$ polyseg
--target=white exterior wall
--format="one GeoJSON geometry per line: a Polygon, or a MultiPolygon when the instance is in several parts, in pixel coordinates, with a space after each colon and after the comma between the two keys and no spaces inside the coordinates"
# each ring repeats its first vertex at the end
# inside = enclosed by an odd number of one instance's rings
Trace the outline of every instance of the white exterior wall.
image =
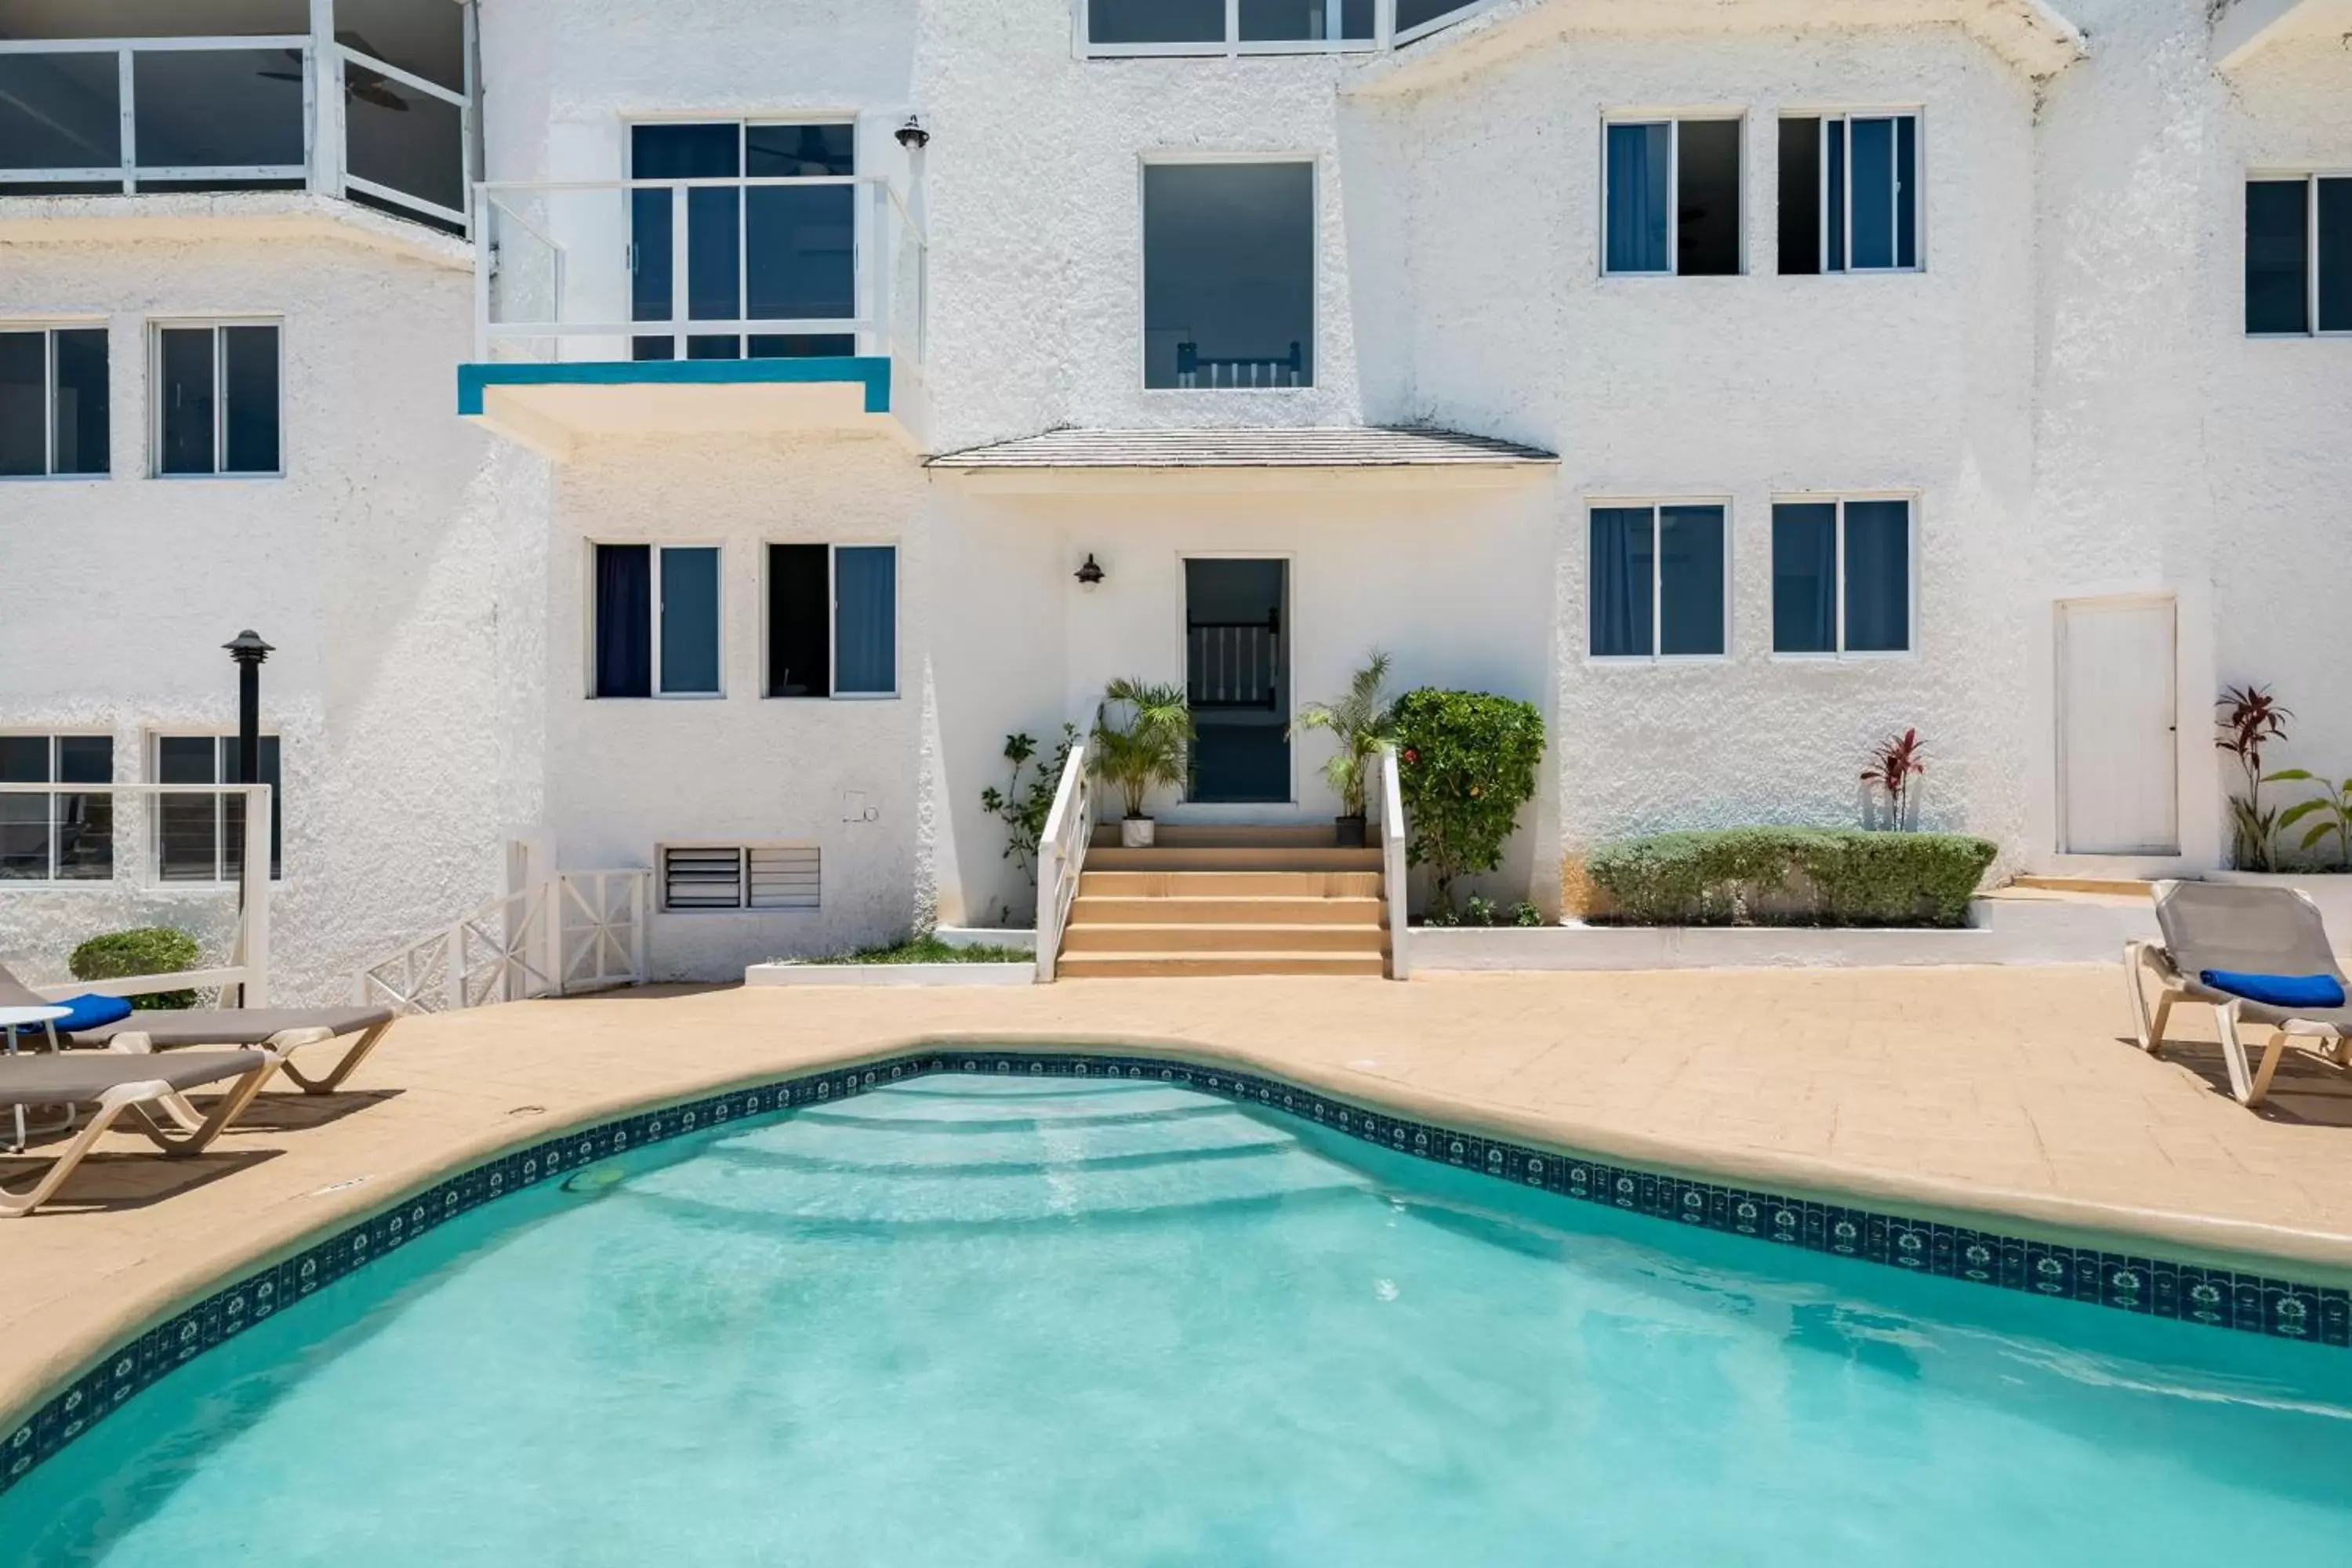
{"type": "MultiPolygon", "coordinates": [[[[236,729],[236,671],[219,645],[251,626],[279,648],[262,670],[263,725],[282,736],[285,877],[274,899],[276,994],[290,1000],[345,1000],[357,965],[499,890],[504,752],[494,590],[507,520],[476,479],[490,443],[447,416],[452,363],[467,352],[472,281],[464,268],[327,238],[162,237],[140,240],[0,244],[0,324],[62,315],[103,317],[110,330],[110,478],[0,481],[0,727],[111,732],[118,779],[151,780],[153,734],[236,729]],[[236,315],[281,321],[283,479],[150,479],[148,323],[236,315]]],[[[0,888],[0,958],[35,982],[66,980],[66,954],[88,935],[154,921],[185,928],[224,957],[235,890],[155,886],[149,870],[123,866],[115,882],[47,892],[0,888]]]]}

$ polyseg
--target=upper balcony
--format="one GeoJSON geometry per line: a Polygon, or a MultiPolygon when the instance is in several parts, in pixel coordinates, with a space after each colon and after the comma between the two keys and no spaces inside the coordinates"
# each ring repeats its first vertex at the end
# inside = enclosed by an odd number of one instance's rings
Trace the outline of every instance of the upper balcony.
{"type": "MultiPolygon", "coordinates": [[[[556,458],[567,457],[580,438],[873,427],[919,443],[927,260],[924,239],[896,189],[884,178],[840,172],[485,184],[478,188],[478,356],[459,370],[459,414],[556,458]]],[[[753,151],[750,168],[847,169],[847,126],[691,126],[663,129],[744,138],[753,151]],[[759,157],[761,137],[788,132],[802,144],[793,156],[759,157]]]]}
{"type": "MultiPolygon", "coordinates": [[[[474,132],[468,6],[447,0],[18,0],[6,13],[12,37],[0,37],[0,197],[132,197],[170,193],[305,192],[368,205],[460,236],[467,231],[474,132]]],[[[33,216],[100,222],[156,218],[159,203],[43,203],[33,216]]]]}

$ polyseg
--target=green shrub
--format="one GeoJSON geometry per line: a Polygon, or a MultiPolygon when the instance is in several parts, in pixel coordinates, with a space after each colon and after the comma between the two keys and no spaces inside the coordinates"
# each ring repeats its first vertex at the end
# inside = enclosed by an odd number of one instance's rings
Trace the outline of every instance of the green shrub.
{"type": "Polygon", "coordinates": [[[1586,873],[1616,904],[1619,919],[1638,924],[1965,925],[1969,898],[1999,851],[1989,840],[1961,835],[1765,826],[1671,832],[1601,847],[1587,858],[1586,873]]]}
{"type": "MultiPolygon", "coordinates": [[[[201,950],[194,938],[172,928],[146,927],[104,934],[87,940],[75,948],[68,960],[69,972],[78,980],[97,981],[182,972],[197,966],[201,950]]],[[[130,998],[135,1010],[184,1009],[197,1005],[197,992],[186,989],[130,998]]]]}
{"type": "Polygon", "coordinates": [[[1408,850],[1412,863],[1431,866],[1438,910],[1452,910],[1452,884],[1457,877],[1493,870],[1500,862],[1502,847],[1515,827],[1518,808],[1532,795],[1545,741],[1540,715],[1531,704],[1498,696],[1424,688],[1405,693],[1394,707],[1402,793],[1411,836],[1408,850]]]}

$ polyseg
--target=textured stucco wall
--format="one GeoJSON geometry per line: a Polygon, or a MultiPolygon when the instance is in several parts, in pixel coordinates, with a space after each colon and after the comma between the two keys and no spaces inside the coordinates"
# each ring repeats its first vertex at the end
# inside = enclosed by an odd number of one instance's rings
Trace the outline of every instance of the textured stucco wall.
{"type": "MultiPolygon", "coordinates": [[[[355,966],[496,891],[502,814],[493,585],[504,542],[499,509],[470,483],[488,444],[449,416],[450,365],[467,350],[471,280],[465,272],[317,237],[0,244],[0,320],[71,313],[102,316],[110,326],[112,477],[0,483],[0,726],[111,731],[120,779],[149,779],[148,738],[158,731],[235,728],[235,671],[218,645],[250,625],[279,648],[263,671],[264,722],[284,737],[286,877],[274,905],[278,994],[294,999],[342,999],[355,966]],[[150,320],[234,314],[283,319],[283,479],[150,479],[146,340],[150,320]]],[[[126,877],[114,888],[0,895],[0,956],[45,980],[63,979],[66,952],[85,935],[152,918],[224,940],[233,892],[152,889],[126,877]]]]}

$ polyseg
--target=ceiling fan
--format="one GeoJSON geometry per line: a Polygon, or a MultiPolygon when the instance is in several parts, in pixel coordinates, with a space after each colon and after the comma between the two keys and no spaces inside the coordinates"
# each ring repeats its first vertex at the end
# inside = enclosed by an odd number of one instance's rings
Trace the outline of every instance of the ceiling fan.
{"type": "MultiPolygon", "coordinates": [[[[344,81],[348,95],[363,102],[398,112],[407,112],[411,105],[394,89],[388,77],[348,59],[344,63],[344,81]]],[[[360,53],[383,58],[368,41],[356,32],[337,33],[337,42],[360,53]]],[[[300,82],[304,78],[299,69],[292,71],[262,70],[257,74],[265,79],[300,82]]],[[[300,50],[288,49],[283,52],[299,64],[302,57],[300,50]]]]}

